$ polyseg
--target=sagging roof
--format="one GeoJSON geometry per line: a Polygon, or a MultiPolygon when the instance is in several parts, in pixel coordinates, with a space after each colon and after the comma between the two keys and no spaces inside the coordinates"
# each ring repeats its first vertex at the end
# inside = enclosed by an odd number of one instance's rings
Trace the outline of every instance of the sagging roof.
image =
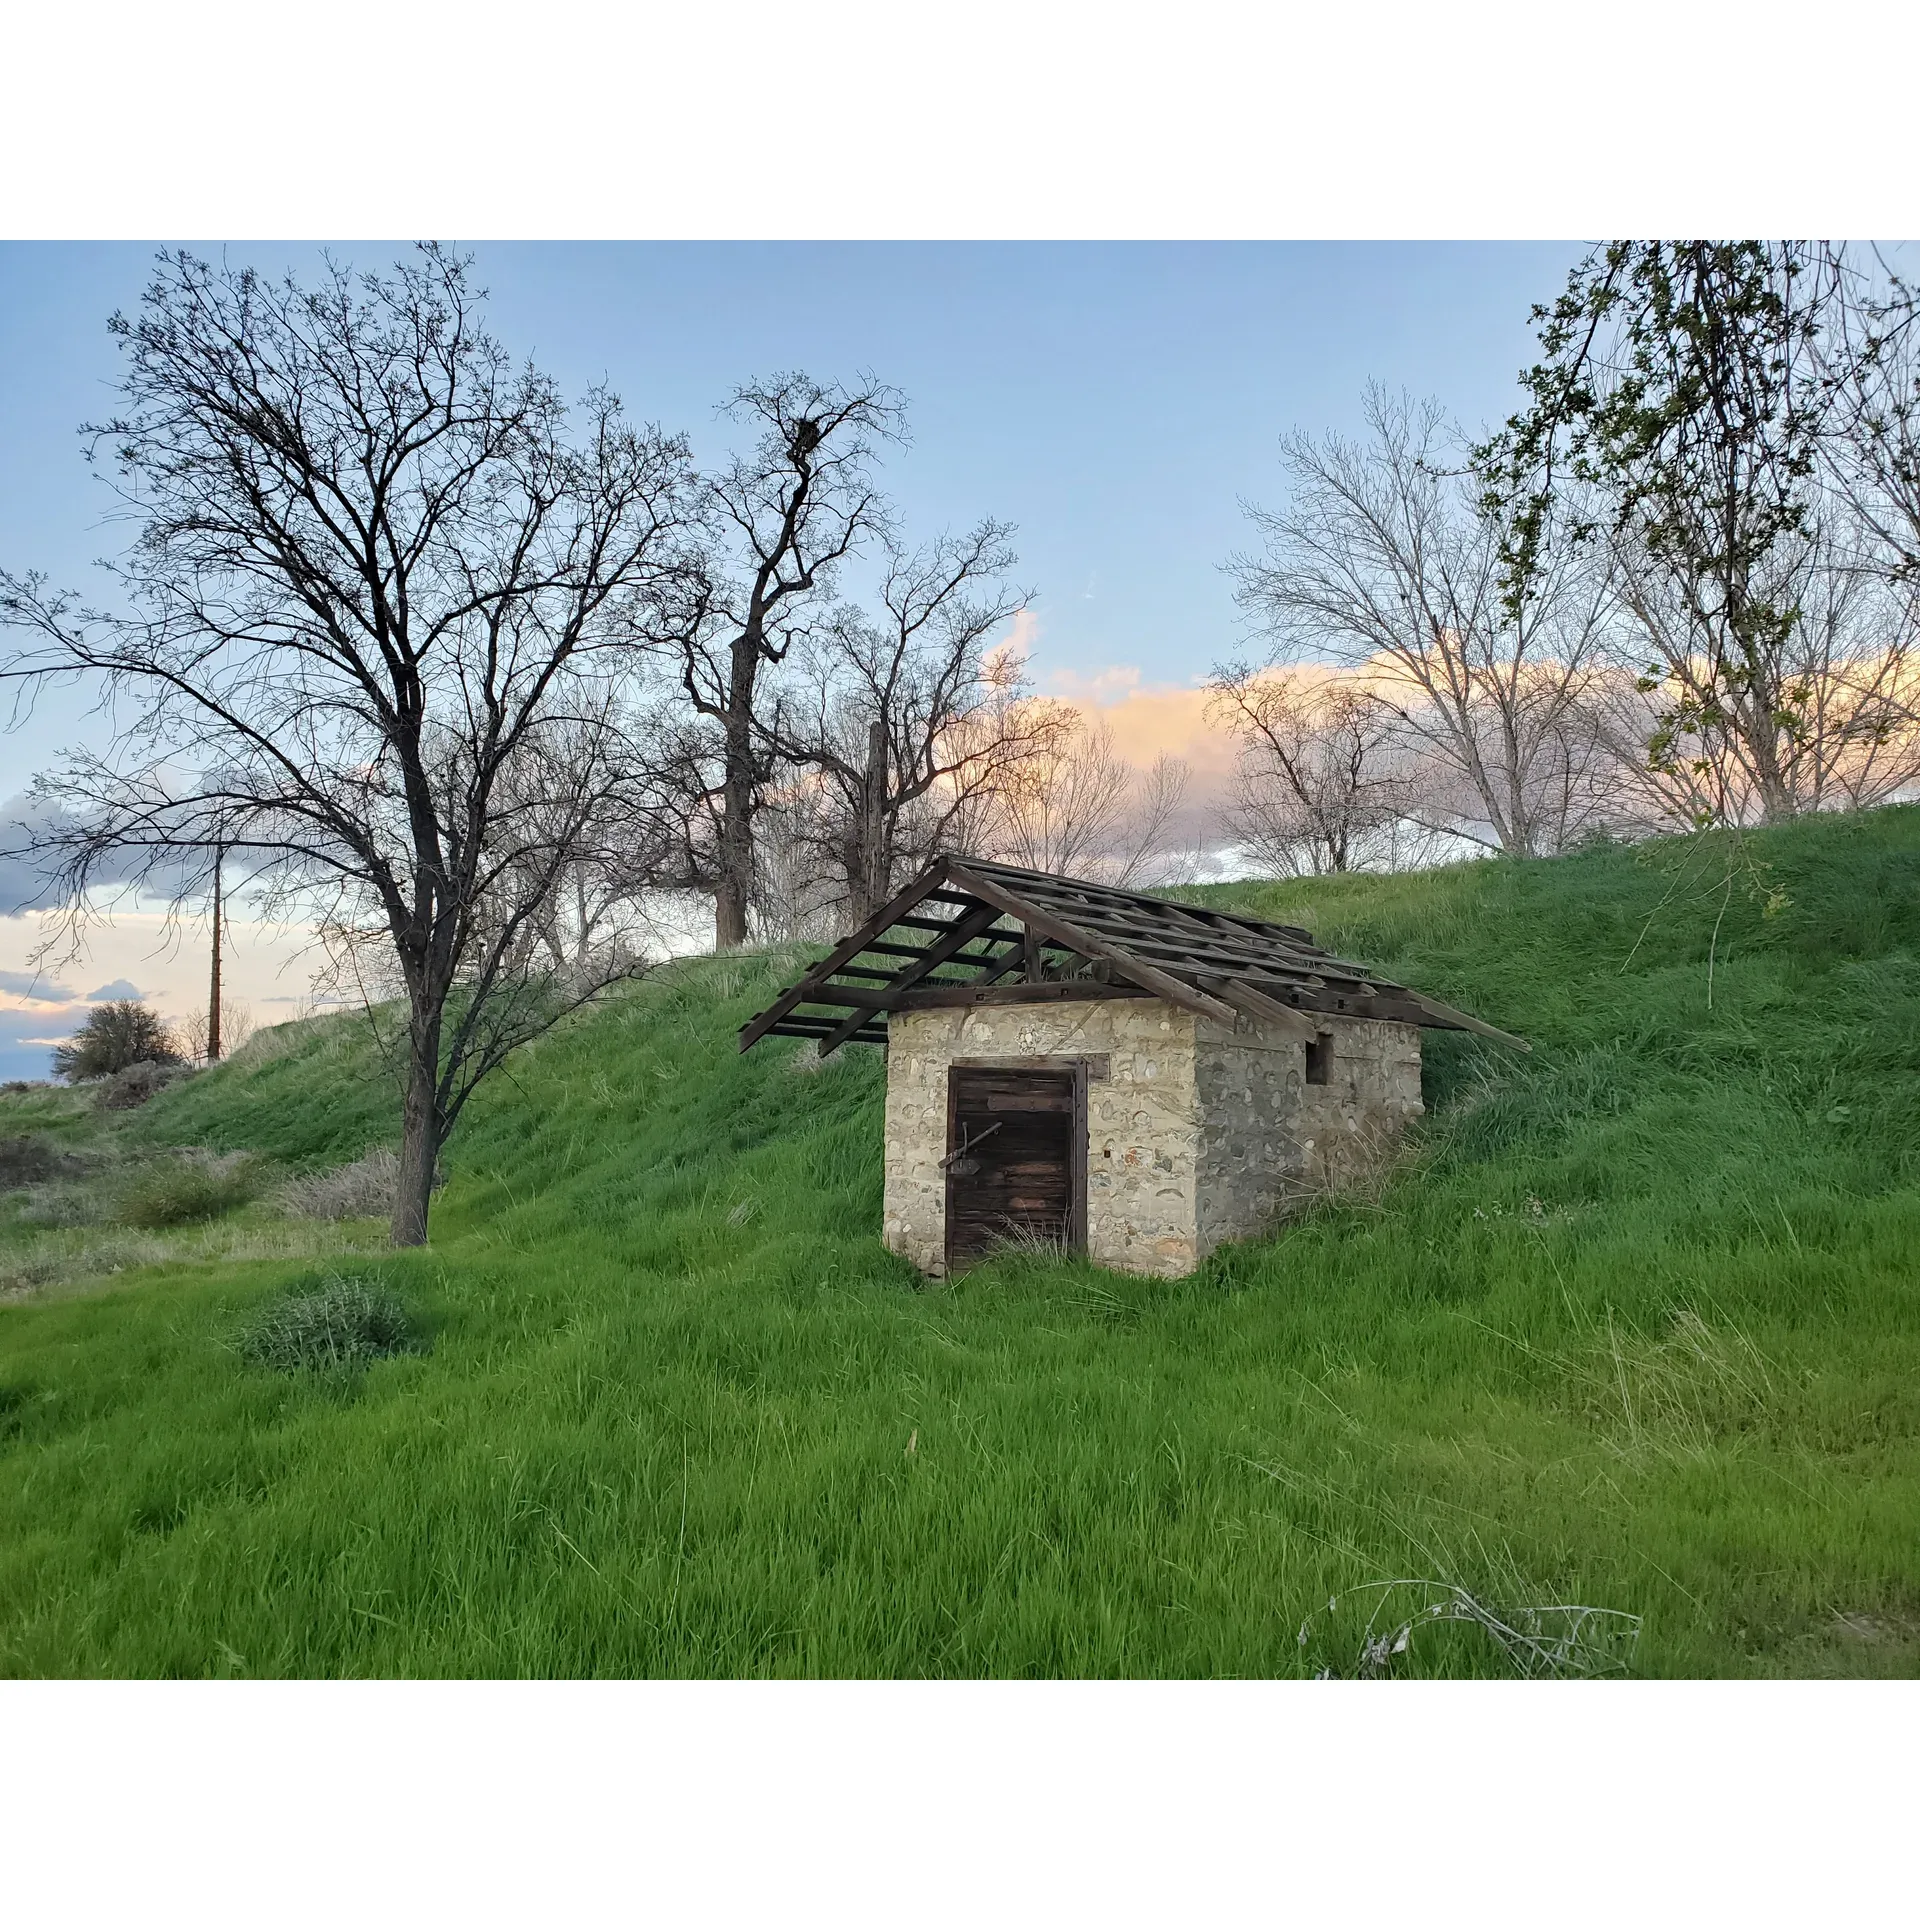
{"type": "Polygon", "coordinates": [[[1312,1036],[1315,1014],[1333,1014],[1460,1030],[1526,1045],[1447,1004],[1339,959],[1314,945],[1303,929],[969,857],[942,857],[739,1031],[742,1052],[770,1033],[816,1039],[824,1056],[848,1041],[885,1043],[887,1017],[896,1010],[984,1003],[1152,996],[1230,1026],[1237,1012],[1312,1036]]]}

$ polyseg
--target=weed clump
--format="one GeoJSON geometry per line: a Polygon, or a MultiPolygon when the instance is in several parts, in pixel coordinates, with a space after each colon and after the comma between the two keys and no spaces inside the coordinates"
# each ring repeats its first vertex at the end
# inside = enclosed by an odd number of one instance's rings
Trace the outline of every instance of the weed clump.
{"type": "MultiPolygon", "coordinates": [[[[1408,1652],[1417,1633],[1441,1625],[1466,1625],[1485,1637],[1511,1672],[1523,1678],[1592,1678],[1629,1673],[1643,1623],[1640,1616],[1609,1608],[1581,1605],[1525,1605],[1500,1609],[1451,1581],[1401,1577],[1374,1582],[1328,1600],[1327,1612],[1336,1613],[1340,1599],[1372,1594],[1376,1604],[1363,1626],[1361,1651],[1353,1667],[1323,1666],[1317,1678],[1393,1678],[1396,1660],[1408,1652]],[[1422,1602],[1415,1613],[1395,1622],[1396,1599],[1422,1602]]],[[[1315,1623],[1311,1618],[1300,1627],[1297,1641],[1303,1649],[1311,1640],[1315,1623]]]]}
{"type": "Polygon", "coordinates": [[[272,1302],[248,1328],[241,1342],[241,1357],[251,1366],[285,1372],[362,1368],[379,1359],[421,1349],[422,1343],[403,1300],[383,1283],[366,1275],[334,1274],[315,1287],[287,1294],[272,1302]]]}
{"type": "Polygon", "coordinates": [[[122,1194],[117,1211],[121,1224],[146,1228],[166,1227],[216,1218],[252,1199],[258,1182],[251,1156],[241,1154],[226,1155],[186,1154],[156,1165],[137,1177],[122,1194]]]}

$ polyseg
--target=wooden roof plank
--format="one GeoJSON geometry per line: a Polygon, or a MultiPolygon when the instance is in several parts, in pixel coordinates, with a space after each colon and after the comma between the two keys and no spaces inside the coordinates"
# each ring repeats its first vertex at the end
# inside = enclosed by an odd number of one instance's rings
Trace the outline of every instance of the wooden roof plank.
{"type": "MultiPolygon", "coordinates": [[[[896,924],[902,926],[928,931],[938,934],[947,931],[953,923],[953,916],[938,919],[908,914],[902,916],[896,924]]],[[[1017,941],[1021,936],[1016,932],[1009,930],[990,930],[986,937],[1009,939],[1017,941]]],[[[969,898],[968,906],[978,903],[969,898]]]]}
{"type": "Polygon", "coordinates": [[[1103,906],[1087,910],[1087,917],[1114,932],[1157,942],[1176,942],[1200,952],[1221,957],[1238,956],[1274,967],[1293,965],[1358,978],[1367,977],[1367,970],[1342,961],[1318,948],[1256,943],[1237,932],[1225,935],[1204,927],[1189,929],[1176,921],[1154,922],[1103,906]]]}
{"type": "Polygon", "coordinates": [[[1174,925],[1148,926],[1129,919],[1104,914],[1075,922],[1128,943],[1191,956],[1220,965],[1254,965],[1279,974],[1347,977],[1357,982],[1370,978],[1368,971],[1314,950],[1258,948],[1249,944],[1209,938],[1174,925]]]}
{"type": "MultiPolygon", "coordinates": [[[[868,944],[864,952],[885,955],[918,962],[928,952],[933,942],[913,944],[877,939],[868,944]]],[[[955,954],[948,957],[980,964],[989,963],[997,957],[993,952],[977,954],[955,954]]],[[[942,930],[942,936],[952,930],[950,925],[942,930]]]]}
{"type": "MultiPolygon", "coordinates": [[[[777,1024],[770,1032],[773,1037],[792,1037],[807,1040],[818,1040],[828,1029],[826,1022],[799,1024],[790,1018],[777,1024]]],[[[849,1037],[851,1041],[886,1045],[886,1028],[882,1025],[868,1028],[849,1037]]]]}
{"type": "Polygon", "coordinates": [[[1070,891],[1086,899],[1108,901],[1125,905],[1145,904],[1230,923],[1235,927],[1265,936],[1313,946],[1312,935],[1307,929],[1263,920],[1218,908],[1158,900],[1150,896],[1093,882],[1037,873],[970,856],[952,856],[954,874],[982,870],[1002,876],[1006,882],[1044,883],[1047,887],[1070,891]]]}
{"type": "Polygon", "coordinates": [[[1021,882],[1020,891],[1046,891],[1058,896],[1072,896],[1090,905],[1187,916],[1213,923],[1224,922],[1237,929],[1312,947],[1312,936],[1306,929],[1267,922],[1213,908],[1201,907],[1056,875],[1037,874],[957,855],[953,862],[955,874],[982,869],[1003,876],[1007,883],[1021,882]]]}
{"type": "Polygon", "coordinates": [[[1161,963],[1170,966],[1204,967],[1225,971],[1248,971],[1288,983],[1317,988],[1331,977],[1343,980],[1352,991],[1359,992],[1373,984],[1366,976],[1353,973],[1330,975],[1318,964],[1303,963],[1289,967],[1284,960],[1259,961],[1230,949],[1208,948],[1172,937],[1134,936],[1123,940],[1128,949],[1146,957],[1163,956],[1161,963]]]}
{"type": "MultiPolygon", "coordinates": [[[[882,1005],[896,1005],[900,993],[931,972],[975,938],[1001,914],[999,909],[987,903],[959,916],[951,932],[928,947],[923,958],[901,969],[896,981],[882,1005]]],[[[849,1016],[819,1041],[821,1055],[824,1059],[846,1040],[854,1037],[872,1017],[872,1009],[864,1009],[849,1016]]]]}
{"type": "Polygon", "coordinates": [[[1426,1013],[1436,1016],[1432,1024],[1452,1026],[1480,1036],[1501,1041],[1523,1051],[1531,1051],[1530,1042],[1480,1020],[1436,998],[1406,987],[1397,990],[1426,1013]]]}
{"type": "Polygon", "coordinates": [[[1140,986],[1091,981],[1020,983],[987,990],[973,985],[920,985],[903,994],[897,1011],[903,1013],[924,1008],[968,1007],[984,1003],[1006,1005],[1070,1003],[1116,999],[1147,999],[1160,997],[1140,986]]]}
{"type": "Polygon", "coordinates": [[[770,1006],[740,1029],[739,1050],[744,1052],[768,1032],[774,1024],[806,999],[808,988],[829,978],[842,962],[854,959],[868,943],[945,882],[949,863],[944,858],[931,864],[915,882],[871,916],[836,946],[829,956],[782,993],[770,1006]]]}
{"type": "Polygon", "coordinates": [[[1270,1025],[1304,1042],[1314,1041],[1318,1032],[1317,1024],[1309,1017],[1268,998],[1252,987],[1237,981],[1228,981],[1216,989],[1222,999],[1259,1022],[1270,1025]]]}
{"type": "Polygon", "coordinates": [[[965,881],[1005,912],[1097,958],[1105,959],[1127,978],[1191,1012],[1232,1024],[1232,1008],[1090,931],[1036,907],[1013,890],[969,867],[965,881]]]}

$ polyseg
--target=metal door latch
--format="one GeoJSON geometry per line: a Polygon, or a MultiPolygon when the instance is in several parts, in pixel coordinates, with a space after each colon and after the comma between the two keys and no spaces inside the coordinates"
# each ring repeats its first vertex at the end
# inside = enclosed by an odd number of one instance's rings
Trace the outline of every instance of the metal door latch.
{"type": "Polygon", "coordinates": [[[1004,1121],[996,1121],[976,1135],[968,1137],[963,1127],[961,1144],[941,1159],[939,1166],[942,1171],[948,1170],[975,1147],[1004,1125],[1004,1121]]]}

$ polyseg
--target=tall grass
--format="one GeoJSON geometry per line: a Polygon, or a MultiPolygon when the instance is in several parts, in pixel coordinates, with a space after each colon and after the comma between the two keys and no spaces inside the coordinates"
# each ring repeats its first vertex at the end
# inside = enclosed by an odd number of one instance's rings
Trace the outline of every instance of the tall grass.
{"type": "MultiPolygon", "coordinates": [[[[0,1671],[13,1673],[1288,1674],[1361,1668],[1365,1622],[1324,1605],[1373,1581],[1430,1580],[1512,1620],[1551,1606],[1609,1607],[1642,1619],[1631,1668],[1642,1675],[1920,1671],[1920,1178],[1920,819],[1900,810],[1759,837],[1785,910],[1716,883],[1699,850],[1601,851],[1558,862],[1212,892],[1291,922],[1532,1039],[1526,1057],[1441,1035],[1428,1049],[1428,1121],[1386,1188],[1219,1255],[1181,1286],[1014,1254],[933,1290],[879,1248],[881,1063],[866,1054],[801,1073],[784,1042],[736,1056],[732,1030],[766,998],[792,956],[682,964],[538,1043],[478,1099],[453,1148],[431,1248],[361,1264],[434,1324],[434,1348],[343,1375],[262,1373],[236,1357],[244,1327],[307,1270],[285,1261],[158,1268],[0,1313],[0,1671]]],[[[390,1139],[391,1091],[350,1021],[317,1023],[167,1092],[126,1122],[138,1140],[266,1150],[306,1168],[345,1162],[390,1139]]],[[[1395,1672],[1512,1672],[1488,1637],[1454,1629],[1415,1639],[1395,1672]]]]}

